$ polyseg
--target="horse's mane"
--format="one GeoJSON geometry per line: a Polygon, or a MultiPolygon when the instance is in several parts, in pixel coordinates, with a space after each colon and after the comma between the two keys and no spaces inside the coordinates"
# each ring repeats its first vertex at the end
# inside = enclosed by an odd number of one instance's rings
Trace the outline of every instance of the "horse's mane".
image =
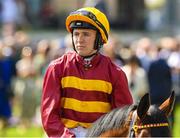
{"type": "Polygon", "coordinates": [[[103,133],[104,132],[108,130],[113,129],[119,128],[123,126],[129,115],[129,114],[131,111],[136,109],[138,107],[135,105],[128,105],[130,106],[125,106],[121,108],[118,108],[114,109],[110,112],[102,116],[96,121],[94,122],[92,126],[88,131],[86,136],[91,136],[96,137],[103,133]]]}

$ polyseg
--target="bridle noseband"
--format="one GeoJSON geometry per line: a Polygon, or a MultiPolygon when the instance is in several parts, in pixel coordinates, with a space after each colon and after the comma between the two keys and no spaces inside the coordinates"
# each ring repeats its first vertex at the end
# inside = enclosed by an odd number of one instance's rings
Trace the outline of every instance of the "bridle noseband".
{"type": "Polygon", "coordinates": [[[135,125],[132,127],[135,132],[137,132],[137,130],[147,128],[160,127],[169,126],[169,124],[167,123],[155,123],[157,124],[153,124],[139,125],[135,125]]]}
{"type": "Polygon", "coordinates": [[[135,133],[136,134],[138,130],[149,128],[162,127],[169,126],[169,124],[167,123],[154,123],[142,125],[136,125],[137,112],[135,111],[133,111],[132,116],[131,123],[130,121],[130,126],[129,137],[135,137],[135,133]]]}

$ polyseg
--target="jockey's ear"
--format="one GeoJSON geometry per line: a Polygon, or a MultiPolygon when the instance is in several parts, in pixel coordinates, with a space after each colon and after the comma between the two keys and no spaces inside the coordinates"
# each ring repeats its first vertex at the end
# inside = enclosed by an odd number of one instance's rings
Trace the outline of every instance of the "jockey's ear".
{"type": "Polygon", "coordinates": [[[141,99],[138,105],[137,110],[137,114],[140,119],[143,119],[145,117],[150,106],[150,102],[149,93],[146,93],[141,99]]]}
{"type": "Polygon", "coordinates": [[[175,100],[175,93],[173,90],[169,98],[164,101],[159,107],[159,109],[163,111],[167,117],[168,116],[171,114],[171,113],[173,109],[175,100]]]}

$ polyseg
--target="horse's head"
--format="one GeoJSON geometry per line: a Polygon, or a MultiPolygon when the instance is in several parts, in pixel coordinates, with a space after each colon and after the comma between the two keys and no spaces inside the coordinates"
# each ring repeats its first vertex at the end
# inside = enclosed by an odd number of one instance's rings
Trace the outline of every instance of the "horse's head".
{"type": "Polygon", "coordinates": [[[173,109],[175,99],[175,95],[174,92],[172,92],[169,98],[163,102],[160,106],[156,105],[151,105],[150,103],[150,99],[149,94],[145,94],[141,99],[138,105],[137,110],[133,111],[131,115],[131,119],[129,135],[131,137],[167,137],[171,136],[171,131],[168,120],[168,117],[171,113],[173,109]]]}
{"type": "Polygon", "coordinates": [[[150,101],[150,97],[149,94],[145,94],[141,99],[138,105],[135,105],[125,106],[121,108],[117,108],[106,114],[97,120],[88,131],[87,135],[85,136],[90,137],[142,137],[167,137],[171,136],[171,131],[168,120],[168,116],[171,114],[174,104],[175,98],[175,94],[173,91],[169,98],[164,101],[160,106],[156,105],[151,105],[150,101]]]}

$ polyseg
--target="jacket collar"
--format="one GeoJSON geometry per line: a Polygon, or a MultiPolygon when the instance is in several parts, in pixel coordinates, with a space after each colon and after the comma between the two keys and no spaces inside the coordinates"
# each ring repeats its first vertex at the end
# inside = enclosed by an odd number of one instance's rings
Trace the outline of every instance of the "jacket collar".
{"type": "Polygon", "coordinates": [[[92,68],[96,66],[100,61],[101,57],[101,55],[102,54],[98,53],[91,58],[93,59],[85,59],[78,54],[76,52],[76,59],[79,64],[87,70],[92,68]]]}

